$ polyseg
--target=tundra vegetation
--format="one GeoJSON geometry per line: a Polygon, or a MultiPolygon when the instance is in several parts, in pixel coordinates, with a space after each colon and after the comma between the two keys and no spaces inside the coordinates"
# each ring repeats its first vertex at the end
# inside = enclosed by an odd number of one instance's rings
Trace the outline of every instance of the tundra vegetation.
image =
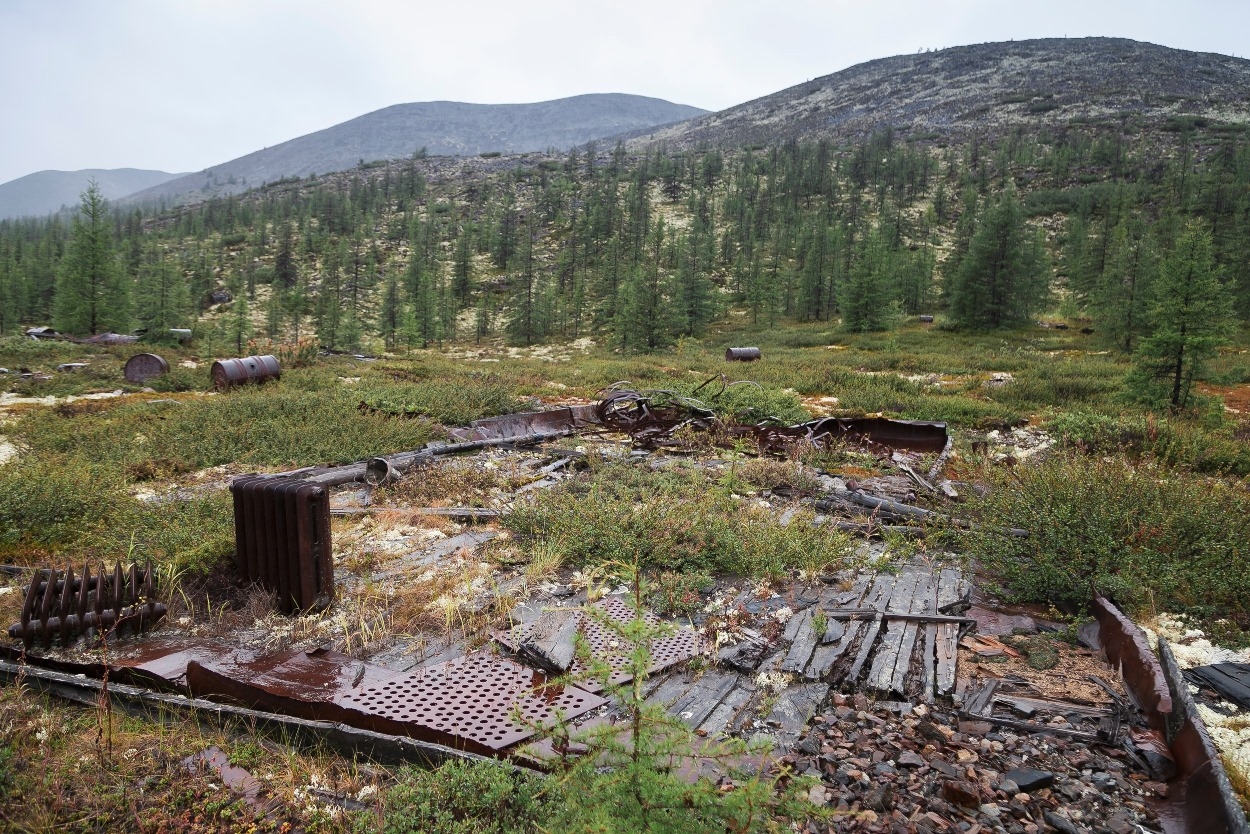
{"type": "MultiPolygon", "coordinates": [[[[988,525],[1029,528],[1027,539],[934,531],[1004,598],[1050,604],[1075,615],[1096,590],[1138,613],[1185,613],[1237,643],[1250,631],[1249,364],[1244,323],[1250,312],[1250,145],[1239,130],[1189,124],[1161,133],[1119,124],[1025,131],[958,145],[879,134],[853,146],[812,143],[730,151],[630,154],[623,148],[520,157],[502,171],[437,157],[389,163],[159,211],[106,211],[90,192],[72,227],[55,218],[0,222],[0,365],[6,366],[3,435],[14,455],[0,467],[0,563],[30,567],[64,559],[150,559],[184,587],[224,572],[234,544],[228,493],[205,489],[183,500],[148,501],[150,491],[213,470],[221,476],[351,460],[417,447],[468,420],[596,394],[617,381],[685,393],[723,371],[755,380],[717,405],[728,414],[776,415],[792,421],[826,413],[946,420],[958,441],[950,473],[987,489],[968,493],[965,514],[988,525]],[[280,383],[211,393],[206,364],[217,356],[274,351],[286,361],[280,383]],[[1057,444],[1035,460],[997,461],[976,441],[1022,426],[1048,433],[1057,444]],[[53,322],[77,335],[142,326],[151,344],[108,346],[22,338],[25,326],[53,322]],[[141,350],[160,350],[172,367],[145,392],[121,378],[123,361],[141,350]],[[760,345],[764,362],[727,367],[725,346],[760,345]],[[165,338],[176,325],[195,331],[187,346],[165,338]],[[53,373],[64,362],[86,362],[79,373],[53,373]],[[115,398],[68,399],[96,391],[121,391],[115,398]]],[[[299,827],[313,831],[762,830],[785,825],[799,780],[753,780],[719,797],[658,765],[680,740],[676,729],[622,692],[635,721],[632,748],[603,737],[595,748],[617,764],[605,774],[584,763],[545,781],[484,764],[394,771],[272,741],[254,728],[142,721],[75,710],[7,686],[0,744],[0,815],[19,830],[95,831],[123,825],[156,831],[299,827]],[[248,769],[290,786],[282,813],[266,816],[183,769],[181,759],[215,742],[248,769]],[[304,789],[327,780],[350,787],[369,810],[335,813],[304,789]]],[[[676,465],[653,473],[606,460],[510,514],[510,558],[637,580],[637,596],[678,614],[714,575],[778,578],[849,563],[851,542],[802,524],[782,525],[740,499],[779,477],[802,493],[806,468],[872,467],[873,459],[850,450],[806,451],[791,461],[745,460],[727,472],[676,465]]],[[[441,487],[471,496],[485,487],[466,475],[441,487]]],[[[18,593],[0,595],[0,611],[16,620],[18,593]]]]}

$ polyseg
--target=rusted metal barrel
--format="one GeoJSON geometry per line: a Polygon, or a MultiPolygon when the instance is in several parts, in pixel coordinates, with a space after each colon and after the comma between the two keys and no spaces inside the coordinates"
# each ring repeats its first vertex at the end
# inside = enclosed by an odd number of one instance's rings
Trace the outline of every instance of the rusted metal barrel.
{"type": "Polygon", "coordinates": [[[731,347],[726,350],[725,355],[725,361],[736,361],[749,362],[756,361],[761,359],[761,351],[759,347],[731,347]]]}
{"type": "Polygon", "coordinates": [[[211,375],[216,388],[223,389],[252,382],[260,383],[281,378],[281,369],[278,360],[272,355],[242,357],[216,360],[211,367],[211,375]]]}
{"type": "Polygon", "coordinates": [[[159,355],[148,353],[141,353],[133,356],[127,361],[124,367],[124,373],[125,379],[133,383],[141,383],[147,380],[167,373],[169,369],[167,361],[159,355]]]}

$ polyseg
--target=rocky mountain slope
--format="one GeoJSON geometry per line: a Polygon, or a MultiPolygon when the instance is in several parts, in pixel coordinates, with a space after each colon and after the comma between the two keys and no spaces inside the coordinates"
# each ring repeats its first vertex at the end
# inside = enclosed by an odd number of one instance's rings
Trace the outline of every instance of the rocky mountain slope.
{"type": "Polygon", "coordinates": [[[1112,122],[1135,118],[1178,127],[1197,119],[1213,123],[1250,123],[1250,60],[1181,50],[1123,39],[1087,38],[1083,39],[1049,39],[981,44],[869,61],[750,102],[661,129],[637,132],[630,143],[637,146],[659,141],[681,148],[708,144],[736,147],[796,139],[852,140],[887,127],[914,138],[939,135],[960,138],[973,133],[994,134],[1022,125],[1027,128],[1083,121],[1112,122]]]}
{"type": "Polygon", "coordinates": [[[72,207],[78,205],[81,192],[86,189],[90,180],[95,179],[106,199],[114,199],[182,177],[182,173],[169,173],[164,171],[123,168],[119,169],[87,169],[75,171],[46,170],[34,173],[0,184],[0,220],[23,216],[39,216],[58,211],[64,206],[72,207]]]}
{"type": "Polygon", "coordinates": [[[401,104],[375,111],[344,123],[279,144],[139,192],[128,198],[133,202],[184,202],[197,197],[236,192],[288,177],[345,170],[364,162],[407,157],[423,147],[430,155],[471,155],[487,152],[513,153],[568,148],[598,139],[687,119],[708,111],[659,99],[623,94],[592,94],[538,103],[485,105],[453,102],[430,102],[401,104]]]}

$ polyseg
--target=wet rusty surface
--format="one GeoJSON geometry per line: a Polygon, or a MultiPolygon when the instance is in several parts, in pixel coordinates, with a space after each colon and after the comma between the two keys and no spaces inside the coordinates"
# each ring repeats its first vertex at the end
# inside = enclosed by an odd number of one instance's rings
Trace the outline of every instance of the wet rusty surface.
{"type": "Polygon", "coordinates": [[[1216,748],[1208,734],[1188,689],[1182,673],[1165,639],[1159,639],[1159,660],[1165,680],[1176,700],[1174,712],[1165,716],[1166,734],[1179,771],[1179,777],[1169,782],[1168,809],[1160,814],[1166,832],[1199,832],[1215,834],[1250,834],[1250,824],[1234,793],[1216,748]]]}
{"type": "Polygon", "coordinates": [[[1157,810],[1166,834],[1248,834],[1245,816],[1235,798],[1217,752],[1189,695],[1186,683],[1164,639],[1160,637],[1158,657],[1152,652],[1142,631],[1105,598],[1096,594],[1092,607],[1099,625],[1099,641],[1110,663],[1120,668],[1125,682],[1149,725],[1165,737],[1178,773],[1168,784],[1168,802],[1157,810]]]}

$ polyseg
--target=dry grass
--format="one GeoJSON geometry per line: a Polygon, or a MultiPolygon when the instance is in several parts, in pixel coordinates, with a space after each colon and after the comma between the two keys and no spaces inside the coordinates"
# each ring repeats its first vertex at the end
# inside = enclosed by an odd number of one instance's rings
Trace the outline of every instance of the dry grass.
{"type": "Polygon", "coordinates": [[[529,473],[522,471],[513,457],[491,457],[483,463],[480,459],[451,460],[437,463],[410,472],[398,482],[375,491],[375,502],[393,506],[439,507],[452,506],[490,506],[503,493],[509,492],[525,482],[529,473]]]}
{"type": "Polygon", "coordinates": [[[377,796],[387,780],[387,773],[320,752],[302,751],[238,725],[220,728],[175,714],[158,723],[131,718],[115,710],[109,713],[45,698],[23,684],[0,689],[0,825],[1,829],[18,832],[137,832],[304,831],[332,834],[354,830],[356,819],[319,799],[316,790],[339,796],[377,796]],[[228,789],[214,772],[190,769],[183,760],[215,744],[262,782],[263,811],[253,808],[228,789]]]}

